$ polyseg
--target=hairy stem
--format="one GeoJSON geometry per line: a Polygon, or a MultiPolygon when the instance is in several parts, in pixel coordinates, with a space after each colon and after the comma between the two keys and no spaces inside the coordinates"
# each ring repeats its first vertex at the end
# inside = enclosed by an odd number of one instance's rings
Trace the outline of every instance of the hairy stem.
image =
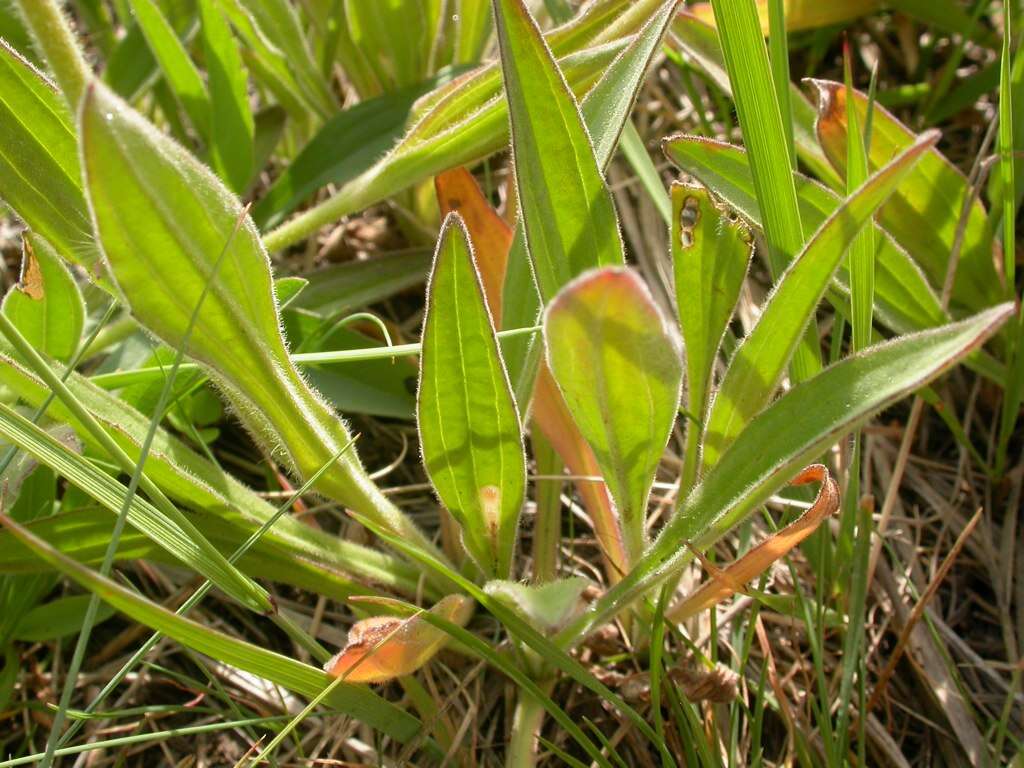
{"type": "Polygon", "coordinates": [[[36,47],[48,63],[56,82],[72,109],[76,109],[92,73],[75,38],[68,20],[56,0],[18,0],[18,5],[35,41],[36,47]]]}

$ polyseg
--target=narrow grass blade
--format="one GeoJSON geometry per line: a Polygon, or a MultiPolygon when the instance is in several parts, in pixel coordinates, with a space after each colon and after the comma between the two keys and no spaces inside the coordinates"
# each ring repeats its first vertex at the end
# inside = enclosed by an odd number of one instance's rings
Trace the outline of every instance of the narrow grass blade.
{"type": "Polygon", "coordinates": [[[641,593],[679,570],[693,555],[682,544],[689,541],[695,549],[703,550],[723,535],[817,455],[880,410],[942,374],[991,337],[1015,311],[1011,304],[1004,304],[961,322],[876,345],[832,366],[810,380],[797,385],[756,417],[683,503],[678,513],[664,528],[641,562],[593,605],[591,611],[561,633],[557,639],[563,646],[574,642],[607,621],[641,593]]]}
{"type": "Polygon", "coordinates": [[[199,72],[170,24],[154,0],[129,0],[136,20],[142,30],[148,45],[175,97],[181,105],[198,135],[205,140],[210,138],[211,115],[210,96],[199,72]]]}
{"type": "Polygon", "coordinates": [[[23,236],[23,251],[20,280],[4,297],[2,310],[33,346],[47,356],[66,363],[72,358],[79,346],[85,318],[85,307],[77,284],[52,246],[39,236],[26,232],[23,236]]]}
{"type": "Polygon", "coordinates": [[[439,497],[460,524],[466,549],[486,574],[506,579],[510,574],[525,490],[526,468],[520,421],[500,352],[467,232],[458,215],[450,213],[442,227],[427,297],[418,401],[418,420],[424,463],[439,497]]]}
{"type": "MultiPolygon", "coordinates": [[[[0,515],[0,523],[44,561],[101,598],[105,602],[133,619],[162,633],[191,649],[276,683],[304,696],[313,697],[332,681],[325,672],[288,657],[227,635],[197,622],[176,615],[140,595],[105,578],[64,556],[5,515],[0,515]]],[[[341,684],[328,696],[326,703],[403,742],[408,741],[418,736],[420,725],[415,718],[363,687],[341,684]]]]}
{"type": "Polygon", "coordinates": [[[522,0],[493,0],[510,116],[517,186],[527,242],[541,296],[549,300],[562,286],[591,267],[623,264],[623,246],[612,199],[604,181],[579,108],[545,42],[522,0]]]}
{"type": "Polygon", "coordinates": [[[239,194],[244,193],[254,173],[253,145],[255,128],[248,95],[248,78],[239,53],[236,41],[215,0],[199,0],[201,29],[208,81],[210,104],[208,134],[210,138],[210,159],[214,168],[231,189],[239,194]]]}
{"type": "Polygon", "coordinates": [[[712,375],[722,338],[732,317],[753,252],[752,234],[740,220],[733,220],[704,187],[674,184],[671,190],[673,211],[670,249],[674,266],[676,304],[686,352],[686,408],[691,418],[686,427],[687,436],[681,487],[684,494],[696,480],[699,461],[700,440],[706,411],[712,394],[712,375]]]}
{"type": "Polygon", "coordinates": [[[682,373],[681,344],[673,324],[668,323],[640,278],[632,271],[622,268],[591,271],[569,284],[548,304],[543,321],[548,364],[578,428],[591,446],[616,505],[630,562],[637,560],[645,549],[647,500],[654,476],[675,420],[679,402],[682,373]]]}
{"type": "Polygon", "coordinates": [[[705,433],[703,461],[705,467],[712,466],[724,450],[771,398],[798,343],[807,319],[812,316],[850,242],[938,138],[937,133],[922,135],[920,140],[875,174],[826,221],[780,279],[755,326],[732,358],[709,415],[705,433]]]}

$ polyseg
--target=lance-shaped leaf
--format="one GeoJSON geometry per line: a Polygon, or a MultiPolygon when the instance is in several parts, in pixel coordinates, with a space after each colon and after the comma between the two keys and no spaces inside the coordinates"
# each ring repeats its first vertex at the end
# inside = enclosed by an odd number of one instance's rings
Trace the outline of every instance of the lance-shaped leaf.
{"type": "Polygon", "coordinates": [[[549,301],[563,285],[589,268],[622,264],[625,258],[616,213],[577,104],[539,30],[522,0],[494,0],[495,16],[510,117],[517,186],[527,242],[541,296],[549,301]]]}
{"type": "Polygon", "coordinates": [[[769,402],[798,343],[808,320],[813,314],[851,241],[921,157],[937,141],[938,133],[932,132],[922,136],[920,140],[867,180],[819,229],[779,280],[756,325],[733,356],[710,411],[705,432],[703,466],[711,466],[751,419],[769,402]]]}
{"type": "Polygon", "coordinates": [[[487,575],[507,577],[510,572],[525,489],[526,469],[521,426],[468,236],[458,214],[449,214],[442,227],[427,295],[417,413],[424,463],[439,497],[461,526],[465,547],[487,575]]]}
{"type": "Polygon", "coordinates": [[[802,485],[814,482],[822,483],[813,505],[795,521],[750,550],[734,563],[724,569],[719,569],[707,561],[703,562],[710,578],[702,586],[682,601],[666,610],[666,618],[673,622],[679,622],[710,608],[742,590],[744,585],[756,578],[814,532],[822,522],[839,510],[840,498],[838,485],[823,465],[817,464],[807,468],[791,481],[790,485],[802,485]]]}
{"type": "MultiPolygon", "coordinates": [[[[876,264],[876,311],[879,319],[892,330],[904,333],[940,325],[950,320],[921,270],[903,249],[875,222],[868,225],[874,227],[877,245],[876,264]]],[[[747,153],[741,147],[696,136],[679,135],[665,139],[663,146],[666,156],[683,171],[694,176],[754,226],[761,227],[761,216],[755,192],[747,153]]],[[[841,205],[842,197],[821,184],[801,174],[794,174],[802,219],[807,226],[816,230],[841,205]]],[[[836,278],[843,291],[849,291],[849,273],[842,263],[836,278]]]]}
{"type": "Polygon", "coordinates": [[[106,261],[136,319],[174,348],[183,347],[195,307],[200,307],[185,352],[206,366],[245,424],[268,446],[281,446],[288,462],[305,477],[330,464],[316,488],[429,550],[436,548],[371,482],[353,450],[338,454],[352,440],[345,425],[305,382],[288,355],[275,302],[269,260],[253,224],[223,183],[181,146],[166,137],[99,82],[87,88],[80,111],[79,132],[85,179],[96,230],[106,261]]]}
{"type": "Polygon", "coordinates": [[[835,364],[813,378],[794,387],[756,417],[686,499],[642,559],[625,578],[594,603],[590,611],[559,634],[560,645],[568,646],[613,616],[638,595],[679,570],[694,556],[685,543],[700,551],[709,547],[830,445],[882,409],[924,385],[947,370],[985,342],[1013,315],[1014,307],[1008,302],[964,321],[879,344],[835,364]]]}
{"type": "MultiPolygon", "coordinates": [[[[423,618],[421,610],[407,617],[383,616],[373,617],[356,622],[350,630],[345,648],[325,665],[327,673],[351,683],[380,683],[415,672],[440,651],[449,639],[449,635],[423,618]]],[[[429,613],[463,627],[472,615],[474,603],[470,598],[460,595],[448,595],[430,609],[429,613]]],[[[379,602],[388,606],[402,605],[393,600],[375,600],[371,598],[368,602],[379,602]]]]}
{"type": "Polygon", "coordinates": [[[36,349],[57,360],[68,361],[76,351],[79,344],[84,323],[85,309],[81,294],[76,283],[59,256],[47,242],[37,235],[26,233],[23,240],[23,255],[19,283],[12,287],[4,297],[2,310],[23,335],[36,349]]]}
{"type": "Polygon", "coordinates": [[[548,364],[576,424],[593,449],[620,516],[627,552],[632,562],[642,554],[645,544],[645,521],[648,494],[677,413],[682,375],[680,342],[674,325],[666,321],[640,277],[626,268],[607,268],[586,273],[563,289],[548,306],[543,319],[548,364]]]}
{"type": "MultiPolygon", "coordinates": [[[[881,211],[879,221],[919,264],[935,288],[941,291],[960,222],[965,197],[971,194],[965,176],[934,148],[920,162],[881,211]]],[[[986,213],[981,201],[975,200],[969,207],[952,296],[954,306],[973,311],[995,303],[1003,294],[993,260],[993,243],[986,227],[986,213]]],[[[841,173],[845,170],[847,133],[846,90],[842,83],[814,80],[819,96],[817,132],[820,143],[830,161],[841,173]]],[[[916,141],[917,137],[884,108],[876,104],[873,111],[871,144],[868,156],[869,168],[876,170],[916,141]]],[[[866,118],[867,97],[855,91],[855,104],[861,123],[866,118]]]]}
{"type": "MultiPolygon", "coordinates": [[[[62,554],[5,515],[0,515],[0,523],[37,556],[85,588],[97,594],[105,602],[141,624],[158,631],[188,648],[275,683],[309,698],[317,696],[332,680],[325,672],[296,660],[220,632],[208,626],[178,615],[152,602],[137,592],[113,582],[62,554]]],[[[324,699],[324,704],[336,708],[401,741],[405,742],[419,736],[421,725],[415,718],[380,697],[368,688],[340,683],[324,699]]]]}
{"type": "Polygon", "coordinates": [[[97,259],[86,203],[82,190],[74,126],[64,101],[55,86],[5,42],[0,39],[0,197],[36,232],[42,235],[67,259],[91,267],[97,259]]]}
{"type": "Polygon", "coordinates": [[[691,418],[687,425],[687,444],[681,488],[688,489],[695,479],[701,431],[711,392],[712,373],[722,338],[733,314],[753,251],[753,240],[748,228],[738,219],[732,220],[703,187],[674,184],[671,191],[672,209],[671,250],[674,267],[677,310],[686,352],[687,409],[691,418]]]}

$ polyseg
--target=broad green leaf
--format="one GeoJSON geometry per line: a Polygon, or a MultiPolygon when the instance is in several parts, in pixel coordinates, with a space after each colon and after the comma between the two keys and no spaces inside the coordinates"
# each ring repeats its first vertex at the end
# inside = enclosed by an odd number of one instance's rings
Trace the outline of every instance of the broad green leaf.
{"type": "Polygon", "coordinates": [[[672,210],[671,251],[674,267],[676,301],[680,326],[685,346],[687,394],[686,407],[691,419],[687,424],[687,439],[681,488],[688,489],[696,478],[700,437],[712,390],[712,376],[721,341],[732,317],[753,251],[753,240],[750,232],[741,221],[732,219],[704,187],[674,184],[671,191],[672,210]]]}
{"type": "Polygon", "coordinates": [[[149,47],[174,95],[188,116],[193,128],[202,139],[210,138],[211,114],[210,97],[202,78],[171,25],[153,0],[129,0],[136,20],[141,28],[149,47]]]}
{"type": "MultiPolygon", "coordinates": [[[[332,680],[326,673],[296,660],[220,632],[198,622],[176,615],[139,594],[108,579],[69,559],[5,515],[0,515],[0,521],[19,540],[47,563],[101,598],[104,602],[138,622],[158,631],[186,647],[224,663],[266,679],[306,697],[317,696],[332,680]]],[[[416,719],[364,687],[341,683],[324,698],[324,704],[338,709],[402,742],[416,738],[420,731],[420,724],[416,719]]]]}
{"type": "Polygon", "coordinates": [[[289,464],[304,477],[331,463],[316,486],[326,495],[382,522],[387,527],[432,550],[433,545],[369,480],[354,450],[334,459],[351,440],[345,425],[307,385],[288,355],[273,294],[269,260],[254,226],[232,193],[185,149],[163,135],[104,86],[95,82],[87,91],[80,114],[80,134],[85,178],[97,232],[106,260],[135,318],[175,349],[183,346],[194,309],[206,293],[185,352],[205,365],[246,426],[268,446],[280,446],[289,464]],[[174,289],[153,291],[154,282],[174,289]]]}
{"type": "Polygon", "coordinates": [[[770,400],[798,343],[808,318],[812,317],[847,248],[857,234],[938,138],[937,132],[930,132],[872,176],[823,223],[800,254],[780,278],[755,326],[733,356],[708,416],[703,447],[703,466],[713,466],[723,451],[770,400]]]}
{"type": "Polygon", "coordinates": [[[26,233],[23,238],[23,252],[20,280],[4,297],[2,310],[36,349],[55,359],[67,362],[78,348],[84,323],[85,307],[77,284],[60,257],[47,242],[37,235],[26,233]]]}
{"type": "MultiPolygon", "coordinates": [[[[881,228],[872,222],[876,235],[876,311],[880,321],[896,332],[910,332],[940,325],[950,320],[921,270],[902,248],[881,228]]],[[[761,227],[761,216],[755,193],[747,155],[743,149],[733,145],[692,136],[674,136],[664,140],[663,147],[668,158],[682,170],[694,176],[711,189],[754,226],[761,227]]],[[[800,174],[794,174],[802,219],[808,227],[818,228],[840,205],[842,198],[824,186],[800,174]]],[[[842,263],[836,279],[840,289],[849,293],[849,272],[842,263]]]]}
{"type": "MultiPolygon", "coordinates": [[[[274,516],[274,508],[226,472],[195,452],[162,429],[157,429],[146,464],[146,474],[168,495],[193,509],[205,512],[233,526],[238,543],[274,516]]],[[[398,589],[406,594],[416,594],[417,574],[405,563],[377,550],[347,541],[313,528],[286,514],[264,536],[264,540],[286,553],[296,562],[307,562],[325,571],[349,574],[373,583],[398,589]]],[[[105,428],[130,457],[137,458],[149,424],[149,419],[77,373],[72,373],[66,381],[72,393],[105,428]]],[[[0,380],[33,407],[39,407],[49,394],[49,389],[13,357],[5,346],[0,345],[0,380]]],[[[92,450],[103,450],[61,402],[54,401],[47,412],[52,418],[70,423],[92,450]]],[[[205,534],[210,525],[203,523],[201,527],[205,534]]],[[[216,534],[222,540],[226,534],[216,534]]]]}
{"type": "Polygon", "coordinates": [[[674,324],[668,323],[640,278],[627,268],[608,268],[589,272],[568,285],[549,303],[544,316],[544,335],[549,366],[577,426],[593,450],[620,517],[628,555],[632,563],[641,556],[646,542],[645,523],[648,496],[678,409],[682,373],[681,346],[674,324]]]}
{"type": "Polygon", "coordinates": [[[616,213],[577,104],[533,19],[521,0],[494,0],[496,24],[510,116],[516,182],[529,252],[542,298],[549,301],[567,282],[590,268],[623,264],[625,258],[616,213]]]}
{"type": "MultiPolygon", "coordinates": [[[[423,619],[423,610],[404,618],[389,616],[373,617],[356,622],[350,630],[345,648],[325,665],[328,674],[353,683],[380,683],[415,672],[434,656],[448,642],[448,635],[423,619]]],[[[447,595],[428,611],[460,626],[465,625],[472,615],[474,605],[472,600],[463,595],[447,595]]],[[[386,600],[382,604],[393,605],[398,601],[386,600]]]]}
{"type": "Polygon", "coordinates": [[[91,269],[97,259],[88,211],[82,189],[74,126],[63,99],[54,86],[37,70],[0,39],[0,198],[13,208],[31,229],[43,236],[66,258],[91,269]]]}
{"type": "Polygon", "coordinates": [[[286,276],[274,280],[274,291],[275,299],[279,307],[282,311],[298,297],[304,289],[308,286],[309,280],[303,277],[295,276],[286,276]]]}
{"type": "MultiPolygon", "coordinates": [[[[879,222],[922,268],[936,290],[942,292],[965,197],[970,194],[965,177],[937,150],[932,149],[922,160],[880,212],[879,222]]],[[[994,303],[1004,294],[993,263],[993,245],[985,224],[986,213],[981,201],[975,200],[969,209],[952,294],[952,306],[962,311],[974,311],[994,303]]],[[[843,174],[846,164],[846,99],[844,87],[840,83],[814,80],[820,96],[817,130],[821,145],[834,166],[843,174]]],[[[876,170],[915,141],[916,136],[883,107],[875,105],[868,167],[876,170]]],[[[866,96],[855,91],[857,113],[863,122],[866,115],[866,96]]]]}
{"type": "MultiPolygon", "coordinates": [[[[14,639],[24,642],[44,642],[74,635],[80,631],[83,617],[90,599],[88,595],[75,595],[55,599],[37,606],[24,615],[17,623],[12,634],[14,639]]],[[[95,618],[95,625],[102,622],[114,615],[114,609],[102,604],[95,618]]]]}
{"type": "MultiPolygon", "coordinates": [[[[760,29],[754,0],[712,0],[715,19],[745,146],[749,150],[753,180],[763,217],[763,227],[768,248],[768,261],[773,277],[777,279],[804,245],[804,231],[797,199],[789,154],[779,149],[789,146],[776,93],[771,85],[772,81],[766,46],[760,29]]],[[[820,369],[820,353],[814,316],[805,319],[808,323],[803,341],[792,360],[792,371],[796,379],[805,380],[820,369]]]]}
{"type": "Polygon", "coordinates": [[[710,546],[835,441],[868,420],[872,415],[941,375],[992,336],[1013,313],[1012,304],[1003,304],[964,321],[875,345],[828,368],[810,380],[798,384],[757,416],[689,495],[634,570],[595,603],[591,610],[559,635],[564,648],[616,614],[635,597],[672,574],[694,557],[686,542],[699,550],[710,546]]]}
{"type": "Polygon", "coordinates": [[[234,38],[228,25],[214,0],[199,0],[202,36],[210,98],[210,122],[208,130],[210,141],[210,159],[215,170],[236,193],[244,193],[253,174],[253,156],[254,122],[249,102],[247,76],[234,38]]]}
{"type": "Polygon", "coordinates": [[[458,214],[449,214],[442,227],[427,295],[417,413],[424,464],[439,497],[460,525],[466,549],[486,574],[504,578],[510,574],[525,491],[526,468],[520,423],[468,236],[458,214]]]}
{"type": "Polygon", "coordinates": [[[544,584],[534,585],[508,581],[490,581],[485,586],[485,592],[507,605],[532,624],[537,630],[546,634],[552,634],[563,628],[570,621],[578,617],[588,607],[582,593],[593,584],[582,576],[554,580],[544,584]]]}

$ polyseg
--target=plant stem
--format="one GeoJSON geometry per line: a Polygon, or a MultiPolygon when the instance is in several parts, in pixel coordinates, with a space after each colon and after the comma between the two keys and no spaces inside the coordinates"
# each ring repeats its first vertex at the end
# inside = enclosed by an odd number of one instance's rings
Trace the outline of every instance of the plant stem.
{"type": "Polygon", "coordinates": [[[58,85],[73,111],[76,110],[86,85],[92,74],[72,31],[67,19],[56,0],[18,0],[18,4],[39,50],[48,63],[58,85]]]}
{"type": "MultiPolygon", "coordinates": [[[[506,768],[530,768],[536,764],[537,756],[537,742],[543,723],[545,712],[543,704],[536,698],[520,689],[515,711],[506,758],[506,768]]],[[[541,683],[542,689],[548,694],[553,687],[553,680],[541,683]]]]}

